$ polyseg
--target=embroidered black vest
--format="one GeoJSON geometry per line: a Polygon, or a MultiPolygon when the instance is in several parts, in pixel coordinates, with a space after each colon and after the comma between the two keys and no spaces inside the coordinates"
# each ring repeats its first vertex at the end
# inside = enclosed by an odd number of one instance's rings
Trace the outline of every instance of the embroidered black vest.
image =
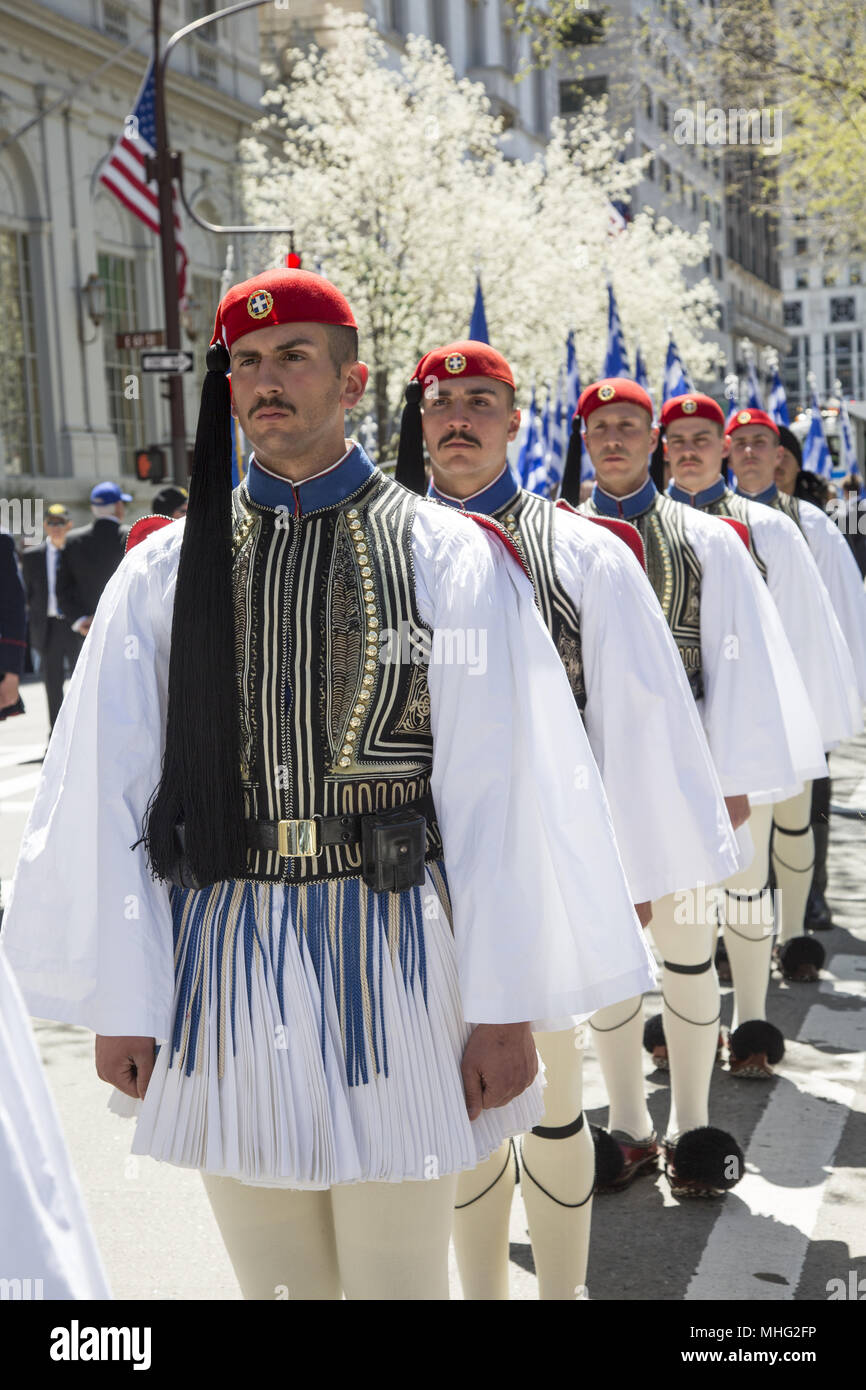
{"type": "Polygon", "coordinates": [[[579,612],[561,583],[556,568],[554,529],[555,507],[539,496],[522,489],[517,497],[492,514],[503,525],[518,547],[533,581],[539,609],[564,666],[579,711],[583,716],[587,698],[582,658],[579,612]]]}
{"type": "MultiPolygon", "coordinates": [[[[698,700],[704,693],[700,636],[700,606],[701,568],[697,557],[685,534],[685,506],[658,492],[647,510],[628,519],[638,530],[644,545],[647,575],[659,601],[679,651],[693,695],[698,700]]],[[[591,498],[579,506],[579,511],[589,514],[601,514],[591,498]]]]}
{"type": "Polygon", "coordinates": [[[782,492],[778,491],[776,497],[771,501],[770,505],[781,511],[792,519],[805,538],[806,534],[801,523],[798,498],[782,492]]]}
{"type": "Polygon", "coordinates": [[[766,582],[767,576],[767,567],[761,558],[756,548],[749,518],[749,505],[746,500],[728,488],[720,498],[699,509],[715,516],[729,516],[743,523],[747,528],[750,553],[762,577],[766,582]]]}
{"type": "MultiPolygon", "coordinates": [[[[429,792],[433,748],[427,670],[433,634],[417,612],[411,534],[417,498],[377,472],[341,502],[299,516],[252,501],[244,483],[233,492],[233,569],[237,668],[241,715],[241,766],[247,817],[255,820],[306,819],[395,809],[429,792]]],[[[260,881],[303,883],[357,876],[361,869],[361,846],[326,846],[318,856],[282,858],[276,852],[248,850],[248,877],[260,881]]],[[[427,860],[441,857],[442,849],[437,826],[427,824],[427,860]]]]}

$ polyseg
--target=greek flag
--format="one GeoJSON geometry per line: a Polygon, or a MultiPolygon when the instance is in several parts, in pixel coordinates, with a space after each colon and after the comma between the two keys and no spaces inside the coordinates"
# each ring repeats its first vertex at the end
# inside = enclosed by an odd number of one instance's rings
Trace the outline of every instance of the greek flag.
{"type": "Polygon", "coordinates": [[[785,389],[779,373],[778,367],[775,367],[768,402],[768,412],[776,424],[780,425],[789,426],[790,422],[785,389]]]}
{"type": "Polygon", "coordinates": [[[470,323],[468,336],[470,340],[482,342],[489,345],[489,336],[486,318],[480,275],[476,279],[476,288],[474,304],[470,323]]]}
{"type": "Polygon", "coordinates": [[[564,385],[565,369],[561,367],[558,375],[556,401],[551,421],[548,466],[548,495],[553,497],[558,493],[562,478],[567,441],[568,418],[564,407],[564,385]]]}
{"type": "Polygon", "coordinates": [[[670,399],[686,394],[693,389],[687,373],[683,365],[674,340],[670,335],[665,364],[662,399],[663,404],[670,399]]]}
{"type": "Polygon", "coordinates": [[[652,400],[652,394],[650,387],[646,365],[641,352],[640,346],[637,344],[635,355],[635,373],[634,378],[635,382],[645,390],[652,400]]]}
{"type": "Polygon", "coordinates": [[[810,409],[811,421],[808,433],[803,443],[803,468],[829,479],[832,471],[832,457],[827,443],[820,406],[814,389],[810,409]]]}
{"type": "Polygon", "coordinates": [[[595,474],[591,464],[581,432],[581,424],[579,420],[573,424],[578,402],[581,392],[581,386],[573,332],[568,333],[565,374],[566,386],[564,432],[563,444],[566,451],[568,439],[573,428],[578,431],[581,445],[581,481],[594,478],[595,474]]]}
{"type": "Polygon", "coordinates": [[[544,411],[542,415],[534,455],[530,460],[530,467],[525,485],[528,491],[548,497],[550,488],[549,468],[551,444],[552,411],[550,386],[548,386],[544,411]]]}
{"type": "Polygon", "coordinates": [[[845,473],[860,475],[860,470],[858,462],[853,430],[845,401],[841,399],[838,416],[840,451],[839,462],[845,473]]]}
{"type": "Polygon", "coordinates": [[[529,477],[537,463],[539,449],[541,445],[540,434],[540,424],[537,408],[535,387],[533,383],[531,398],[528,412],[526,433],[518,457],[518,474],[523,487],[527,487],[529,477]]]}
{"type": "Polygon", "coordinates": [[[764,407],[759,384],[756,367],[754,360],[750,360],[748,364],[748,399],[747,404],[750,409],[764,410],[764,407]]]}
{"type": "Polygon", "coordinates": [[[609,309],[608,322],[608,344],[602,372],[602,378],[631,377],[621,323],[612,287],[608,282],[609,309]]]}

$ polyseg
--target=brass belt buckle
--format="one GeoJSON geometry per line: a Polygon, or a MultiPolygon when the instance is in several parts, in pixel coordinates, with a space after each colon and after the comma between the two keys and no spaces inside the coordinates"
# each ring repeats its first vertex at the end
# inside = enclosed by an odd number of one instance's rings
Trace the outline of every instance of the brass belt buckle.
{"type": "Polygon", "coordinates": [[[281,857],[317,857],[321,852],[323,847],[319,845],[317,819],[278,820],[278,852],[281,857]]]}

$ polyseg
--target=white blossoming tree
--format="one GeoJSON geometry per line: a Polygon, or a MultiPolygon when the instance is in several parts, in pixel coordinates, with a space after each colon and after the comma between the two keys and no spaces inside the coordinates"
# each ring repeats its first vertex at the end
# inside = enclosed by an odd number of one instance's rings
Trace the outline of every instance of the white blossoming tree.
{"type": "MultiPolygon", "coordinates": [[[[551,380],[562,363],[566,334],[574,328],[584,381],[600,368],[606,344],[607,276],[614,285],[628,345],[639,339],[653,377],[660,376],[670,326],[694,376],[706,376],[716,364],[717,348],[701,336],[714,325],[715,292],[706,280],[689,289],[684,273],[707,255],[707,241],[642,212],[619,234],[610,235],[609,200],[628,196],[640,166],[621,160],[622,141],[607,131],[599,111],[582,116],[578,128],[557,124],[543,156],[527,164],[509,158],[507,140],[481,86],[457,79],[445,53],[424,39],[410,38],[397,66],[365,17],[343,15],[335,47],[293,55],[289,82],[273,86],[265,100],[267,113],[242,155],[249,219],[267,225],[291,219],[305,266],[318,267],[346,293],[359,322],[363,358],[369,363],[380,458],[393,457],[403,390],[420,356],[432,347],[467,334],[477,267],[482,274],[491,342],[511,360],[524,402],[531,378],[551,380]]],[[[274,245],[272,264],[286,248],[274,245]]]]}

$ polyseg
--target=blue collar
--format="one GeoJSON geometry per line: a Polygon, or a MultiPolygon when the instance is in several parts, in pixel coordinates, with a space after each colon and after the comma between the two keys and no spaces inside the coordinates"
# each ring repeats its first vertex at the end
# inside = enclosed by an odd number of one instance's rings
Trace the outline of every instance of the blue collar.
{"type": "Polygon", "coordinates": [[[744,497],[751,501],[770,504],[778,497],[778,490],[774,481],[768,488],[757,494],[750,494],[744,491],[741,487],[737,486],[737,495],[744,497]]]}
{"type": "Polygon", "coordinates": [[[673,500],[698,508],[708,505],[722,498],[727,489],[727,483],[721,475],[713,484],[695,494],[691,494],[681,488],[672,481],[668,486],[667,493],[673,500]]]}
{"type": "Polygon", "coordinates": [[[521,489],[521,485],[507,461],[502,471],[485,489],[460,500],[437,489],[431,481],[428,491],[429,496],[452,507],[487,515],[491,515],[515,499],[521,489]]]}
{"type": "Polygon", "coordinates": [[[592,501],[596,508],[602,515],[629,520],[640,515],[650,509],[658,493],[652,478],[648,476],[645,482],[638,491],[621,498],[616,498],[607,493],[596,483],[592,493],[592,501]]]}
{"type": "Polygon", "coordinates": [[[298,483],[277,476],[252,459],[244,482],[251,500],[256,504],[271,509],[286,507],[293,516],[304,515],[338,505],[355,493],[372,477],[377,469],[359,445],[354,445],[342,459],[321,473],[298,483]]]}

